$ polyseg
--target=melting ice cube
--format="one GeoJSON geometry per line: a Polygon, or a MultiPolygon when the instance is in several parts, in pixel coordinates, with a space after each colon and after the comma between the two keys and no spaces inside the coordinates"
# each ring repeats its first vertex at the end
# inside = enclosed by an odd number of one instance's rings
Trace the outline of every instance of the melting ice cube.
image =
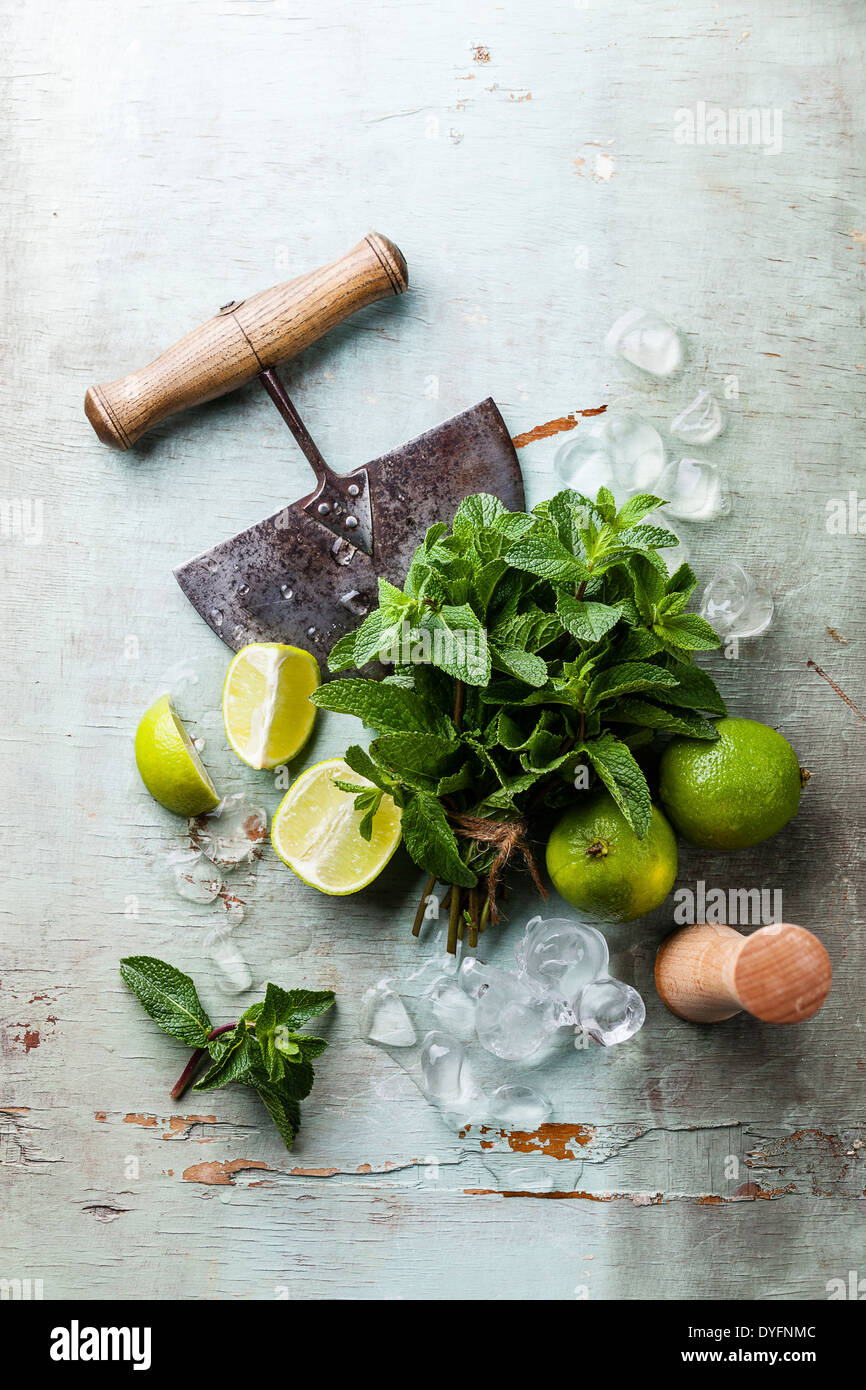
{"type": "Polygon", "coordinates": [[[383,979],[366,991],[361,1001],[359,1020],[361,1036],[371,1042],[394,1047],[410,1047],[416,1042],[416,1033],[402,1000],[392,988],[390,980],[383,979]]]}
{"type": "Polygon", "coordinates": [[[218,895],[222,887],[222,880],[213,863],[204,857],[198,849],[183,851],[175,851],[167,856],[167,862],[174,878],[178,895],[187,900],[204,904],[212,902],[218,895]]]}
{"type": "Polygon", "coordinates": [[[710,461],[693,458],[682,458],[669,464],[659,482],[659,493],[667,500],[663,512],[678,518],[696,522],[711,520],[730,512],[730,499],[723,487],[721,474],[717,466],[710,461]]]}
{"type": "Polygon", "coordinates": [[[724,426],[724,418],[719,403],[709,391],[703,389],[688,406],[671,422],[670,432],[677,437],[693,445],[703,446],[713,441],[721,432],[724,426]]]}
{"type": "Polygon", "coordinates": [[[678,370],[683,360],[682,341],[676,328],[661,316],[640,308],[634,308],[623,315],[614,323],[605,338],[605,347],[610,354],[617,355],[642,370],[656,377],[668,377],[678,370]]]}
{"type": "Polygon", "coordinates": [[[489,966],[484,966],[487,975],[477,999],[475,1020],[478,1039],[484,1049],[505,1060],[523,1060],[534,1054],[559,1026],[552,1001],[545,999],[527,980],[489,966]]]}
{"type": "Polygon", "coordinates": [[[722,637],[747,637],[759,635],[768,628],[772,620],[774,605],[771,595],[764,589],[735,561],[727,561],[721,565],[703,592],[701,614],[722,637]]]}
{"type": "Polygon", "coordinates": [[[604,1046],[609,1046],[628,1040],[638,1032],[645,1022],[646,1012],[642,998],[631,986],[610,977],[602,977],[587,986],[578,997],[576,1010],[579,1028],[596,1042],[604,1046]]]}
{"type": "Polygon", "coordinates": [[[607,973],[609,954],[606,939],[596,928],[565,918],[542,919],[539,915],[528,923],[523,937],[514,949],[518,969],[555,1001],[557,1021],[561,1023],[575,1022],[571,1003],[587,984],[607,973]]]}
{"type": "Polygon", "coordinates": [[[252,985],[252,975],[248,965],[233,940],[231,934],[231,927],[221,925],[210,931],[204,941],[205,950],[220,972],[220,985],[224,992],[231,995],[245,992],[252,985]]]}
{"type": "Polygon", "coordinates": [[[640,492],[652,491],[662,472],[665,460],[664,446],[658,431],[638,415],[617,410],[609,410],[579,428],[577,435],[558,448],[552,466],[564,484],[594,499],[600,486],[607,486],[619,501],[640,492]]]}
{"type": "Polygon", "coordinates": [[[463,1044],[451,1035],[435,1030],[428,1033],[423,1040],[420,1059],[422,1086],[428,1097],[437,1104],[448,1110],[459,1110],[477,1098],[479,1093],[475,1084],[463,1044]]]}
{"type": "Polygon", "coordinates": [[[232,868],[251,858],[267,835],[268,821],[266,812],[259,807],[248,805],[245,791],[224,798],[213,811],[189,821],[189,831],[192,844],[215,865],[222,868],[232,868]]]}
{"type": "Polygon", "coordinates": [[[552,1105],[546,1098],[526,1085],[520,1084],[505,1084],[493,1091],[490,1097],[491,1119],[508,1129],[527,1131],[534,1131],[548,1119],[552,1112],[552,1105]]]}
{"type": "Polygon", "coordinates": [[[470,1042],[475,1036],[475,1003],[472,997],[456,983],[452,974],[435,979],[425,992],[431,1001],[433,1014],[441,1028],[464,1042],[470,1042]]]}

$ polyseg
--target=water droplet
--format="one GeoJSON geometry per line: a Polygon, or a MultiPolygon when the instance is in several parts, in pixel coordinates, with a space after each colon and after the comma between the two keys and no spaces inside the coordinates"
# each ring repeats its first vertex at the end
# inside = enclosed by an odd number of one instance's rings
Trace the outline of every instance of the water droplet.
{"type": "Polygon", "coordinates": [[[312,637],[316,635],[316,629],[313,625],[307,629],[307,636],[312,637]]]}
{"type": "Polygon", "coordinates": [[[280,585],[280,592],[283,598],[290,601],[294,596],[292,588],[286,584],[280,585]]]}
{"type": "Polygon", "coordinates": [[[222,626],[224,620],[223,615],[219,610],[212,609],[209,615],[215,626],[219,627],[222,626]]]}
{"type": "Polygon", "coordinates": [[[369,605],[365,603],[360,597],[360,591],[353,589],[341,595],[339,601],[341,605],[345,607],[356,616],[363,617],[367,615],[369,611],[369,605]]]}
{"type": "Polygon", "coordinates": [[[246,584],[241,584],[238,588],[238,594],[242,596],[249,594],[250,590],[250,586],[246,584]]]}

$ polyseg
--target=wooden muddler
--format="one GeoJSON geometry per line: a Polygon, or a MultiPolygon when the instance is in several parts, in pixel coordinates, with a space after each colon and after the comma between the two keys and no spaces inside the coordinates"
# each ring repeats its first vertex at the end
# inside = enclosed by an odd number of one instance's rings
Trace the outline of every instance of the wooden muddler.
{"type": "Polygon", "coordinates": [[[225,304],[213,318],[195,329],[142,369],[107,384],[90,387],[85,396],[85,413],[101,441],[124,450],[146,431],[172,414],[216,398],[252,380],[263,371],[297,354],[355,311],[389,295],[401,294],[408,286],[407,264],[400,250],[385,237],[373,231],[344,256],[319,269],[241,301],[225,304]]]}
{"type": "Polygon", "coordinates": [[[665,1005],[680,1018],[695,1022],[710,1023],[725,1020],[744,1010],[765,1022],[796,1023],[811,1017],[822,1005],[830,989],[832,968],[826,949],[812,933],[800,926],[784,923],[767,925],[747,936],[726,925],[703,922],[678,929],[660,944],[655,963],[655,984],[665,1005]]]}

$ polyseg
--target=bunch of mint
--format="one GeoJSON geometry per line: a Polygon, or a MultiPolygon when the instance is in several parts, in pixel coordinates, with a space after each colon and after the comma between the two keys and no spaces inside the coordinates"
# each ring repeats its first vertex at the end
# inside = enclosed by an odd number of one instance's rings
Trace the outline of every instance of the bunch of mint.
{"type": "Polygon", "coordinates": [[[341,781],[364,813],[360,831],[369,839],[376,809],[386,793],[402,808],[403,842],[414,861],[435,881],[451,885],[450,948],[466,921],[472,942],[495,906],[495,878],[516,845],[533,868],[526,840],[527,817],[574,800],[575,785],[603,783],[640,839],[650,827],[650,787],[632,751],[663,731],[712,741],[718,732],[706,715],[723,715],[726,708],[710,675],[692,664],[694,652],[718,647],[720,638],[705,620],[686,609],[698,579],[686,563],[670,575],[658,549],[677,545],[675,535],[645,520],[664,500],[648,493],[632,497],[619,509],[610,490],[601,487],[595,500],[565,489],[527,513],[511,513],[493,495],[472,495],[461,504],[450,528],[442,522],[431,527],[416,552],[402,589],[380,579],[378,607],[329,654],[330,670],[358,669],[390,649],[400,660],[383,681],[358,676],[332,680],[311,697],[318,706],[357,716],[377,734],[367,749],[353,744],[344,755],[351,769],[374,786],[341,781]],[[478,884],[487,876],[487,904],[478,884]]]}
{"type": "Polygon", "coordinates": [[[268,982],[264,999],[250,1006],[237,1021],[215,1029],[202,1006],[191,978],[169,964],[147,955],[122,959],[119,972],[125,983],[133,990],[148,1013],[164,1031],[195,1050],[171,1094],[175,1100],[183,1094],[205,1057],[212,1063],[203,1078],[194,1085],[196,1092],[218,1089],[232,1082],[251,1086],[262,1099],[287,1148],[291,1150],[300,1121],[300,1101],[309,1095],[315,1078],[312,1063],[329,1046],[325,1040],[298,1031],[312,1017],[324,1013],[335,1003],[333,991],[285,990],[268,982]]]}

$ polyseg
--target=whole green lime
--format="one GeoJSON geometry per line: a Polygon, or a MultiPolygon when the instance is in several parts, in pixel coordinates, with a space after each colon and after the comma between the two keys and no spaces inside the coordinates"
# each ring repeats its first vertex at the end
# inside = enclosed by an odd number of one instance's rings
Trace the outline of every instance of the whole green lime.
{"type": "Polygon", "coordinates": [[[682,737],[675,738],[664,750],[660,764],[660,797],[677,833],[693,844],[708,849],[731,850],[752,846],[778,833],[798,811],[801,788],[801,772],[793,748],[781,734],[763,723],[741,718],[724,718],[718,721],[719,740],[710,742],[682,737]]]}
{"type": "Polygon", "coordinates": [[[675,837],[665,816],[654,805],[648,833],[640,840],[610,796],[603,791],[570,807],[555,825],[547,845],[546,858],[548,872],[558,893],[589,919],[601,924],[623,924],[649,913],[665,900],[677,875],[677,850],[675,837]]]}

